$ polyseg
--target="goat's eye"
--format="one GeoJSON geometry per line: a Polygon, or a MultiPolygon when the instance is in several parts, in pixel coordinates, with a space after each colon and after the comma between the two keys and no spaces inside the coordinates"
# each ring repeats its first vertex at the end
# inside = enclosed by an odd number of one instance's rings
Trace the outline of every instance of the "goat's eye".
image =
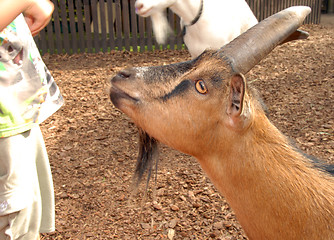
{"type": "Polygon", "coordinates": [[[207,87],[206,86],[204,81],[202,80],[198,80],[197,82],[196,80],[195,86],[196,90],[200,93],[202,94],[206,94],[208,91],[207,87]]]}

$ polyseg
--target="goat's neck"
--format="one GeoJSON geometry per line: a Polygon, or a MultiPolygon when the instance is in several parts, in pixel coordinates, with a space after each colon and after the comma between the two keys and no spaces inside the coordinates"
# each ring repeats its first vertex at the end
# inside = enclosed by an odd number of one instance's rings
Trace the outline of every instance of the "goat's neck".
{"type": "Polygon", "coordinates": [[[307,233],[311,239],[317,239],[319,233],[312,232],[312,224],[317,224],[317,231],[327,232],[329,237],[333,237],[334,233],[329,229],[334,223],[334,185],[333,178],[321,174],[319,170],[313,168],[302,155],[297,152],[288,143],[285,137],[268,121],[252,127],[244,136],[239,136],[233,140],[244,139],[235,144],[226,145],[226,139],[221,145],[221,155],[217,155],[208,159],[203,158],[199,160],[203,168],[219,190],[226,198],[235,212],[239,221],[251,239],[295,239],[298,235],[307,233]],[[260,128],[264,125],[266,129],[260,128]],[[326,221],[318,222],[325,219],[326,221]]]}
{"type": "Polygon", "coordinates": [[[189,25],[192,21],[197,15],[200,9],[201,1],[202,0],[177,0],[171,7],[170,5],[170,9],[181,18],[185,25],[189,25]]]}

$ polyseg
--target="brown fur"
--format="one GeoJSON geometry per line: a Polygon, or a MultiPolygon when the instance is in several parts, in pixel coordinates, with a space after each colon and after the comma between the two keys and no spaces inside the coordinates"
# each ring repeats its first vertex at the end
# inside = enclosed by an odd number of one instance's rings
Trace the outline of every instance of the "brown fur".
{"type": "Polygon", "coordinates": [[[212,158],[203,158],[199,160],[203,168],[219,190],[227,199],[236,213],[237,217],[250,239],[334,239],[334,178],[314,168],[308,159],[304,157],[288,144],[288,140],[270,123],[261,110],[254,109],[255,114],[246,132],[228,131],[229,145],[222,139],[219,156],[212,158]]]}
{"type": "Polygon", "coordinates": [[[231,73],[228,66],[220,59],[216,58],[213,52],[207,52],[194,62],[149,69],[135,68],[112,80],[113,85],[111,95],[113,102],[151,136],[163,143],[197,158],[204,170],[218,189],[226,198],[235,212],[237,217],[250,239],[334,239],[334,177],[313,167],[310,160],[306,158],[293,147],[289,145],[287,138],[272,125],[265,115],[254,91],[247,88],[243,75],[231,73]],[[195,84],[198,79],[204,81],[208,90],[206,94],[196,92],[195,84]],[[118,98],[120,89],[131,96],[139,96],[136,101],[126,98],[118,98]],[[185,84],[183,89],[176,92],[181,83],[185,84]],[[185,65],[189,69],[185,72],[185,65]]]}
{"type": "Polygon", "coordinates": [[[227,199],[249,238],[258,240],[265,239],[294,239],[327,240],[334,239],[334,177],[314,167],[310,160],[305,157],[289,144],[287,138],[272,125],[265,115],[254,91],[247,88],[244,76],[238,73],[246,73],[272,50],[278,44],[284,42],[300,25],[310,11],[308,7],[295,7],[269,17],[216,52],[208,51],[192,61],[164,66],[145,68],[136,68],[124,70],[112,79],[111,99],[114,104],[133,119],[136,124],[155,139],[178,150],[196,157],[204,170],[218,189],[227,199]],[[198,81],[205,91],[198,91],[198,81]]]}

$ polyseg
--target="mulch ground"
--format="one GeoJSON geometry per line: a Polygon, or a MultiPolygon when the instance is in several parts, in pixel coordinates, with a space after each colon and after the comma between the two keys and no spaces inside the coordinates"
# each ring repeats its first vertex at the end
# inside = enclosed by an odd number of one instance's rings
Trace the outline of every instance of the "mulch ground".
{"type": "MultiPolygon", "coordinates": [[[[188,60],[191,56],[185,51],[157,51],[153,53],[114,52],[102,54],[44,55],[44,59],[57,82],[67,102],[60,110],[41,125],[48,151],[54,180],[56,200],[56,232],[43,235],[42,239],[209,239],[247,239],[232,210],[207,177],[195,159],[164,146],[161,147],[157,182],[151,181],[145,199],[145,184],[132,197],[130,188],[138,150],[137,128],[127,117],[113,106],[109,99],[108,91],[110,78],[124,67],[160,65],[188,60]]],[[[245,77],[253,80],[268,107],[270,119],[282,132],[293,139],[302,151],[334,164],[334,25],[312,25],[301,28],[311,33],[308,40],[289,43],[277,48],[245,77]]]]}

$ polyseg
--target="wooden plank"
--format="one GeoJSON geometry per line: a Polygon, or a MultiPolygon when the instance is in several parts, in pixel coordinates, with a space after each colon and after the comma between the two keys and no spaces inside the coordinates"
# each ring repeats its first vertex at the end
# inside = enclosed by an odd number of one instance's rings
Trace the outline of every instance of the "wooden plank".
{"type": "Polygon", "coordinates": [[[261,13],[261,1],[263,0],[257,0],[256,9],[256,15],[259,21],[262,21],[262,17],[260,13],[261,13]]]}
{"type": "MultiPolygon", "coordinates": [[[[40,51],[41,52],[43,52],[41,50],[41,43],[42,45],[40,38],[38,34],[37,36],[33,37],[35,43],[37,47],[40,51]]],[[[42,53],[40,53],[42,54],[44,53],[42,53]]]]}
{"type": "Polygon", "coordinates": [[[168,12],[168,18],[170,27],[171,25],[172,32],[169,38],[168,39],[168,44],[170,45],[170,49],[173,50],[175,49],[176,40],[175,31],[175,19],[174,15],[175,15],[170,9],[168,12]]]}
{"type": "Polygon", "coordinates": [[[276,0],[276,8],[275,13],[279,12],[280,10],[280,3],[281,1],[280,0],[276,0]]]}
{"type": "Polygon", "coordinates": [[[247,1],[251,9],[252,10],[254,15],[256,16],[255,11],[255,4],[256,0],[249,0],[247,1]]]}
{"type": "Polygon", "coordinates": [[[97,0],[91,0],[91,5],[90,3],[92,19],[92,23],[91,25],[93,29],[92,28],[93,36],[93,44],[94,50],[92,50],[96,53],[100,51],[99,40],[99,24],[97,12],[97,0]]]}
{"type": "Polygon", "coordinates": [[[275,0],[273,0],[272,3],[270,15],[272,15],[276,13],[277,6],[276,5],[277,1],[275,0]]]}
{"type": "Polygon", "coordinates": [[[116,38],[118,50],[122,50],[123,49],[122,32],[122,23],[121,8],[121,4],[120,0],[115,0],[116,13],[116,17],[115,22],[116,20],[116,38]]]}
{"type": "Polygon", "coordinates": [[[97,16],[100,16],[99,21],[100,19],[99,32],[100,34],[100,28],[101,30],[101,41],[100,48],[102,45],[102,50],[103,52],[107,52],[107,35],[106,31],[107,29],[106,12],[106,5],[104,0],[99,0],[101,1],[98,1],[99,8],[98,10],[100,15],[97,16]]]}
{"type": "Polygon", "coordinates": [[[146,24],[147,40],[147,48],[149,51],[153,51],[153,31],[151,18],[146,18],[146,24]]]}
{"type": "Polygon", "coordinates": [[[265,10],[264,15],[264,19],[268,17],[269,15],[270,10],[271,0],[264,0],[265,10]]]}
{"type": "Polygon", "coordinates": [[[176,22],[177,22],[176,27],[177,31],[176,32],[177,39],[176,40],[177,44],[177,48],[178,50],[182,50],[183,48],[183,35],[182,31],[183,31],[181,28],[180,24],[180,20],[179,16],[176,16],[175,14],[176,22]]]}
{"type": "MultiPolygon", "coordinates": [[[[305,6],[309,6],[308,0],[300,0],[300,5],[305,6]]],[[[312,11],[311,14],[308,15],[305,19],[303,23],[306,24],[309,22],[311,15],[312,17],[312,11]]]]}
{"type": "Polygon", "coordinates": [[[314,11],[314,5],[315,1],[313,0],[308,0],[308,6],[312,7],[311,8],[311,15],[309,19],[309,22],[307,23],[316,23],[317,20],[319,20],[321,19],[317,19],[316,15],[314,11]]]}
{"type": "Polygon", "coordinates": [[[281,9],[281,1],[280,0],[276,0],[276,4],[277,2],[276,7],[276,13],[280,11],[281,9]]]}
{"type": "Polygon", "coordinates": [[[130,49],[130,34],[129,17],[129,9],[128,0],[122,0],[122,11],[123,19],[122,17],[123,23],[123,27],[124,43],[125,49],[129,51],[130,49]]]}
{"type": "Polygon", "coordinates": [[[281,3],[281,10],[285,9],[286,7],[286,0],[282,0],[281,3]]]}
{"type": "Polygon", "coordinates": [[[93,51],[92,41],[91,24],[90,6],[89,0],[84,0],[84,10],[85,22],[86,42],[87,51],[90,53],[94,52],[93,51]]]}
{"type": "Polygon", "coordinates": [[[258,16],[257,15],[257,10],[258,0],[250,0],[253,2],[252,6],[254,7],[252,8],[253,10],[254,15],[258,16]]]}
{"type": "Polygon", "coordinates": [[[55,53],[54,38],[53,30],[52,25],[53,24],[52,21],[50,21],[46,28],[47,29],[48,43],[48,47],[50,54],[51,54],[55,53]]]}
{"type": "MultiPolygon", "coordinates": [[[[168,35],[165,43],[160,45],[160,43],[159,45],[156,41],[156,44],[157,48],[167,49],[169,41],[171,38],[171,37],[172,36],[168,35]]],[[[168,11],[169,11],[171,10],[167,9],[165,11],[165,16],[167,19],[168,22],[168,11]]]]}
{"type": "MultiPolygon", "coordinates": [[[[305,21],[305,23],[308,23],[310,20],[311,15],[312,17],[312,11],[311,14],[308,16],[307,17],[305,21]]],[[[310,6],[309,1],[310,0],[304,0],[303,2],[305,3],[302,5],[310,6]]]]}
{"type": "Polygon", "coordinates": [[[273,1],[269,0],[265,0],[265,7],[266,5],[265,11],[264,18],[266,18],[270,16],[271,2],[273,1]]]}
{"type": "Polygon", "coordinates": [[[59,11],[59,7],[58,2],[57,0],[53,0],[54,5],[54,9],[53,16],[54,20],[55,36],[56,34],[55,40],[56,38],[57,53],[59,54],[63,53],[63,40],[61,32],[60,24],[59,11]]]}
{"type": "Polygon", "coordinates": [[[313,14],[311,14],[315,17],[311,20],[313,20],[313,23],[320,23],[316,20],[319,19],[320,21],[321,7],[321,1],[314,0],[313,3],[313,9],[312,7],[313,14]]]}
{"type": "Polygon", "coordinates": [[[248,3],[254,15],[256,16],[255,8],[255,4],[257,0],[248,0],[248,3]]]}
{"type": "Polygon", "coordinates": [[[274,14],[278,12],[279,12],[279,3],[280,1],[279,0],[275,0],[275,8],[274,6],[275,10],[274,8],[274,14]]]}
{"type": "Polygon", "coordinates": [[[183,36],[182,32],[183,32],[180,25],[180,17],[175,14],[174,13],[175,22],[175,26],[176,32],[175,30],[176,34],[175,32],[176,49],[181,50],[183,49],[183,36]]]}
{"type": "Polygon", "coordinates": [[[42,52],[42,54],[46,53],[47,51],[47,45],[45,28],[43,29],[39,32],[38,37],[40,39],[38,39],[40,42],[39,48],[42,52]]]}
{"type": "Polygon", "coordinates": [[[42,42],[40,38],[40,32],[38,35],[33,37],[34,41],[36,45],[39,50],[39,51],[41,54],[42,56],[43,52],[41,48],[43,47],[41,47],[42,43],[42,42]]]}
{"type": "Polygon", "coordinates": [[[321,0],[313,0],[312,3],[312,10],[313,14],[312,23],[318,24],[320,23],[321,11],[321,0]]]}
{"type": "Polygon", "coordinates": [[[115,42],[115,36],[114,25],[115,11],[115,7],[113,1],[114,0],[107,0],[108,15],[109,31],[109,46],[111,50],[114,50],[116,45],[115,42]]]}
{"type": "Polygon", "coordinates": [[[73,0],[68,0],[68,10],[69,14],[70,28],[71,42],[71,46],[73,53],[77,53],[78,51],[77,37],[76,24],[74,14],[74,7],[73,0]]]}
{"type": "Polygon", "coordinates": [[[138,19],[137,15],[135,11],[135,0],[130,0],[130,9],[131,31],[132,39],[131,37],[131,42],[133,49],[133,51],[137,52],[138,50],[138,34],[137,19],[138,19]]]}
{"type": "Polygon", "coordinates": [[[311,5],[309,5],[311,8],[311,12],[312,10],[311,14],[310,21],[314,23],[316,20],[316,14],[315,5],[316,1],[315,0],[311,0],[309,4],[311,5]]]}
{"type": "Polygon", "coordinates": [[[316,1],[315,5],[317,6],[316,8],[317,10],[315,14],[316,18],[313,23],[318,24],[320,23],[321,13],[321,0],[314,0],[316,1]]]}
{"type": "Polygon", "coordinates": [[[273,0],[269,3],[271,4],[269,14],[268,16],[270,16],[274,14],[275,10],[275,5],[276,1],[274,0],[273,0]]]}
{"type": "Polygon", "coordinates": [[[260,13],[259,9],[260,11],[259,7],[260,9],[261,0],[257,0],[256,3],[255,10],[256,16],[259,21],[261,21],[260,17],[260,13]]]}
{"type": "Polygon", "coordinates": [[[142,17],[138,16],[139,33],[139,40],[140,52],[144,52],[145,50],[145,19],[142,17]]]}
{"type": "Polygon", "coordinates": [[[267,0],[268,4],[268,9],[266,18],[267,17],[268,17],[272,15],[273,9],[273,0],[267,0]]]}
{"type": "Polygon", "coordinates": [[[63,41],[64,43],[65,52],[69,54],[71,53],[70,48],[69,30],[68,27],[67,15],[66,2],[64,1],[59,1],[61,13],[60,15],[61,17],[61,21],[63,41]]]}
{"type": "Polygon", "coordinates": [[[263,6],[262,4],[263,8],[263,13],[262,17],[263,19],[267,18],[268,14],[269,5],[269,1],[267,0],[263,0],[262,2],[263,6]]]}
{"type": "Polygon", "coordinates": [[[290,1],[288,0],[283,1],[285,2],[284,9],[288,8],[289,6],[290,8],[290,1]]]}
{"type": "Polygon", "coordinates": [[[249,5],[251,8],[256,18],[258,19],[256,11],[256,4],[257,0],[249,0],[249,5]]]}
{"type": "Polygon", "coordinates": [[[256,13],[257,17],[259,20],[260,22],[262,20],[261,17],[260,11],[261,3],[262,0],[257,0],[256,9],[256,13]]]}
{"type": "Polygon", "coordinates": [[[311,0],[309,4],[311,5],[309,5],[311,8],[311,14],[310,21],[314,23],[316,20],[316,14],[317,16],[316,9],[316,5],[315,7],[316,0],[311,0]]]}
{"type": "Polygon", "coordinates": [[[84,32],[84,28],[83,19],[84,21],[82,10],[82,1],[76,1],[76,11],[77,21],[79,41],[79,49],[80,53],[86,52],[85,51],[85,45],[84,32]]]}

